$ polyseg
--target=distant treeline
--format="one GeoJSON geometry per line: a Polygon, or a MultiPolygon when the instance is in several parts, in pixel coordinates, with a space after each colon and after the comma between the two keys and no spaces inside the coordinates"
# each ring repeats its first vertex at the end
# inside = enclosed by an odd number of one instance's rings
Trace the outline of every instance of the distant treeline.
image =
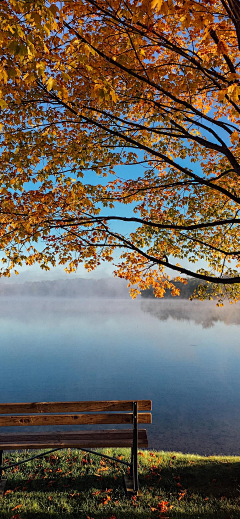
{"type": "MultiPolygon", "coordinates": [[[[185,299],[189,299],[193,293],[194,291],[200,283],[200,281],[195,278],[187,278],[189,283],[185,284],[184,284],[178,281],[171,280],[175,287],[180,289],[180,296],[176,296],[185,299]]],[[[152,287],[150,288],[145,290],[141,292],[141,296],[145,298],[154,298],[153,288],[152,287]]],[[[171,295],[171,290],[167,289],[166,288],[166,293],[164,294],[164,298],[171,298],[176,297],[171,295]]]]}
{"type": "Polygon", "coordinates": [[[126,281],[118,278],[87,279],[83,278],[63,279],[41,281],[30,281],[22,283],[5,283],[2,278],[0,282],[0,296],[36,297],[79,298],[129,298],[129,292],[126,281]]]}
{"type": "MultiPolygon", "coordinates": [[[[29,281],[22,283],[4,283],[3,277],[0,281],[0,296],[12,296],[27,297],[31,296],[35,297],[80,298],[129,298],[129,290],[127,287],[127,281],[122,279],[116,278],[89,279],[77,278],[63,280],[63,279],[40,281],[29,281]]],[[[188,278],[188,285],[172,280],[173,284],[180,289],[180,298],[189,299],[200,282],[194,278],[188,278]]],[[[141,296],[145,298],[154,298],[153,287],[142,291],[141,296]]],[[[171,291],[167,289],[164,298],[172,298],[171,291]]]]}

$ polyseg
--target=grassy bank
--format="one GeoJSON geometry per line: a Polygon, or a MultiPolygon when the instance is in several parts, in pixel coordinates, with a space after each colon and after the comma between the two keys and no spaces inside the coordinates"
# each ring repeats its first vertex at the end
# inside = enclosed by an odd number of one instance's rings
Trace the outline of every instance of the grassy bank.
{"type": "MultiPolygon", "coordinates": [[[[77,519],[118,519],[133,518],[144,519],[155,518],[188,519],[192,518],[207,519],[227,519],[240,518],[240,457],[208,457],[151,451],[139,451],[139,480],[143,496],[136,499],[125,497],[122,481],[126,468],[113,462],[104,460],[94,456],[76,451],[59,451],[42,459],[36,459],[26,464],[7,471],[7,484],[3,498],[0,502],[0,519],[58,519],[62,518],[77,519]]],[[[129,461],[129,450],[107,449],[105,453],[115,456],[121,456],[129,461]]],[[[25,457],[24,453],[12,453],[5,459],[6,465],[14,460],[19,461],[25,457]]]]}

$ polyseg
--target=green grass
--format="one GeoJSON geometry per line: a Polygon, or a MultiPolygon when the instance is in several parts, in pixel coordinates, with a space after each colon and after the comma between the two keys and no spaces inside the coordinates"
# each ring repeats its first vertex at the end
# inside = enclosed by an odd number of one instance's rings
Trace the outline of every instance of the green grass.
{"type": "MultiPolygon", "coordinates": [[[[144,519],[155,518],[188,519],[192,518],[207,519],[227,519],[240,518],[240,457],[205,457],[175,453],[139,451],[139,481],[143,496],[136,498],[126,498],[123,486],[123,475],[126,471],[126,467],[76,450],[56,452],[42,459],[36,459],[17,468],[8,470],[3,477],[8,477],[4,495],[0,502],[0,519],[78,519],[118,519],[133,518],[144,519]]],[[[129,460],[130,451],[126,449],[106,449],[105,453],[116,457],[121,456],[129,460]]],[[[6,453],[5,462],[18,461],[27,457],[25,453],[6,453]]]]}

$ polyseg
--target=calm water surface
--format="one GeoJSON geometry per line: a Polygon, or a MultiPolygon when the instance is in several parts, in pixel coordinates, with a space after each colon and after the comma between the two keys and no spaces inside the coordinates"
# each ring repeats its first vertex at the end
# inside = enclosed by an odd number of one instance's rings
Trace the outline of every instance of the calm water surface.
{"type": "Polygon", "coordinates": [[[151,399],[153,403],[153,424],[148,427],[149,444],[150,448],[205,454],[240,454],[240,306],[228,306],[217,309],[214,303],[193,303],[177,300],[170,301],[117,299],[21,299],[10,298],[0,299],[1,342],[0,347],[1,366],[0,387],[0,402],[123,399],[151,399]]]}

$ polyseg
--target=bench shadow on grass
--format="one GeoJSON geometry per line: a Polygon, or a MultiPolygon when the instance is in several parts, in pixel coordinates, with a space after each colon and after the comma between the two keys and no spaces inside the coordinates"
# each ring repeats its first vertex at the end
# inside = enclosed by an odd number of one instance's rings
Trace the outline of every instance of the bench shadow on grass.
{"type": "Polygon", "coordinates": [[[115,489],[113,488],[124,489],[123,476],[119,475],[116,480],[112,475],[103,476],[101,480],[93,474],[86,474],[74,478],[74,480],[70,477],[66,477],[62,476],[61,478],[54,479],[54,474],[52,479],[53,483],[49,483],[49,479],[44,480],[40,478],[32,479],[29,483],[29,480],[16,477],[8,481],[5,490],[18,490],[20,493],[23,489],[23,496],[25,491],[29,494],[33,492],[49,493],[55,491],[60,492],[73,491],[78,492],[101,491],[105,490],[108,488],[115,489]]]}
{"type": "MultiPolygon", "coordinates": [[[[89,509],[89,518],[94,519],[109,519],[113,517],[117,519],[154,519],[160,515],[157,511],[152,512],[149,505],[149,493],[147,504],[144,504],[146,492],[150,493],[153,507],[156,507],[156,498],[167,500],[174,505],[171,510],[161,516],[180,519],[240,519],[240,462],[222,461],[211,460],[207,458],[203,461],[184,461],[177,458],[170,461],[169,466],[161,468],[161,463],[155,467],[153,459],[152,467],[140,467],[139,472],[140,486],[144,495],[136,500],[140,507],[134,507],[130,498],[128,511],[114,507],[113,501],[111,508],[101,506],[92,514],[89,509]],[[181,505],[179,509],[179,495],[187,491],[181,501],[181,505]],[[210,501],[215,502],[212,510],[210,501]],[[216,508],[219,504],[219,509],[216,515],[216,508]],[[191,502],[193,506],[191,511],[191,502]]],[[[108,474],[103,474],[101,479],[93,474],[85,474],[75,478],[61,476],[56,478],[56,482],[49,484],[49,479],[43,479],[39,477],[31,481],[22,479],[17,475],[7,483],[6,489],[18,489],[18,493],[23,490],[23,500],[25,492],[30,495],[35,492],[58,494],[76,492],[90,494],[98,491],[102,492],[107,489],[113,489],[115,499],[124,499],[123,474],[111,475],[111,467],[108,474]]],[[[82,514],[67,511],[61,514],[57,512],[35,512],[24,512],[24,519],[58,519],[62,517],[72,519],[81,517],[86,519],[87,513],[82,514]]],[[[1,519],[6,517],[8,519],[9,515],[0,515],[1,519]]]]}

